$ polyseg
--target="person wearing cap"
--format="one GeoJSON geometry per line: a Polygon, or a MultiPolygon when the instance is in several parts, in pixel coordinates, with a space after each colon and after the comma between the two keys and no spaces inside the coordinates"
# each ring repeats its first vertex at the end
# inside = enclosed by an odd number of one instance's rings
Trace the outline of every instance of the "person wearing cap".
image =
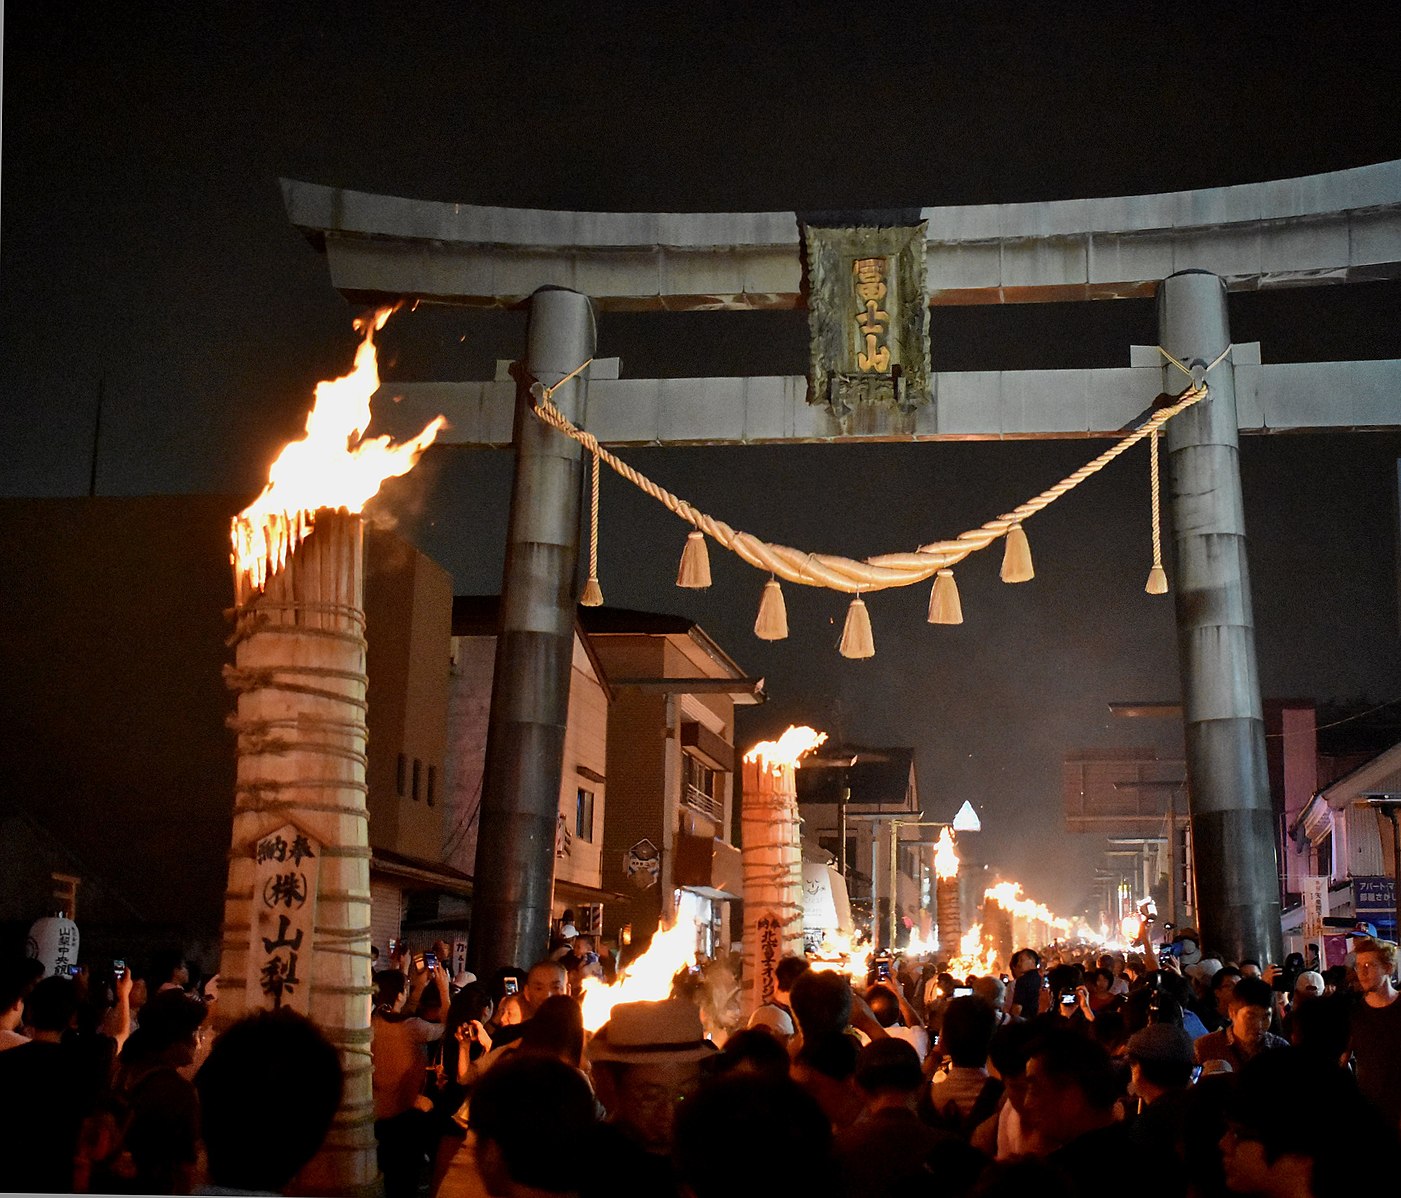
{"type": "Polygon", "coordinates": [[[640,1195],[675,1194],[677,1182],[670,1157],[678,1105],[694,1095],[700,1086],[703,1064],[716,1056],[714,1045],[705,1040],[699,1012],[695,1005],[681,998],[660,1001],[621,1003],[614,1007],[607,1023],[594,1035],[587,1049],[598,1097],[607,1112],[596,1157],[610,1158],[615,1170],[607,1180],[619,1192],[640,1195]]]}
{"type": "Polygon", "coordinates": [[[786,1048],[796,1033],[796,1027],[790,1013],[785,1009],[773,1004],[766,1004],[756,1008],[749,1018],[746,1025],[747,1029],[760,1029],[770,1035],[786,1048]]]}
{"type": "Polygon", "coordinates": [[[1401,1121],[1401,1004],[1394,981],[1398,962],[1397,944],[1371,937],[1357,939],[1355,945],[1357,982],[1361,994],[1352,1011],[1351,1041],[1358,1085],[1364,1096],[1381,1110],[1392,1126],[1401,1121]]]}
{"type": "Polygon", "coordinates": [[[1194,1043],[1194,1051],[1199,1065],[1214,1060],[1226,1060],[1234,1071],[1239,1072],[1246,1062],[1262,1052],[1289,1046],[1287,1041],[1269,1031],[1272,1017],[1273,993],[1268,983],[1258,978],[1241,978],[1232,989],[1228,1010],[1229,1020],[1225,1028],[1197,1039],[1194,1043]]]}
{"type": "Polygon", "coordinates": [[[1128,1127],[1131,1139],[1158,1168],[1175,1174],[1178,1190],[1185,1189],[1184,1133],[1194,1068],[1193,1042],[1184,1029],[1178,1024],[1154,1022],[1129,1037],[1127,1052],[1130,1068],[1130,1095],[1137,1098],[1140,1108],[1128,1127]]]}

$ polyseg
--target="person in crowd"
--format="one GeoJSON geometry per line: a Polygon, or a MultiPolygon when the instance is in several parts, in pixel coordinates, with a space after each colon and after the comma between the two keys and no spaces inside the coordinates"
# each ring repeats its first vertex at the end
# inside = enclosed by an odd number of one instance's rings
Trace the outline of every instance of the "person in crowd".
{"type": "Polygon", "coordinates": [[[974,995],[990,1005],[996,1014],[999,1027],[1011,1021],[1011,1017],[1006,1009],[1007,986],[1000,977],[993,975],[985,975],[970,979],[970,985],[974,995]]]}
{"type": "MultiPolygon", "coordinates": [[[[441,1039],[445,1024],[406,1014],[403,1009],[407,996],[407,979],[399,969],[387,969],[376,975],[376,1002],[371,1023],[371,1045],[375,1123],[379,1165],[384,1177],[386,1198],[415,1198],[425,1158],[432,1150],[432,1139],[436,1126],[429,1116],[434,1103],[423,1094],[428,1074],[428,1045],[441,1039]]],[[[432,970],[432,981],[438,992],[440,1011],[445,1014],[448,1007],[446,968],[432,970]]]]}
{"type": "Polygon", "coordinates": [[[1141,1198],[1176,1194],[1160,1175],[1144,1175],[1141,1155],[1132,1143],[1124,1125],[1116,1119],[1116,1107],[1120,1094],[1119,1084],[1108,1053],[1095,1041],[1068,1029],[1047,1031],[1032,1051],[1027,1070],[1026,1114],[1040,1133],[1057,1146],[1046,1159],[1062,1172],[1077,1198],[1099,1197],[1102,1178],[1135,1177],[1135,1194],[1141,1198]]]}
{"type": "Polygon", "coordinates": [[[906,1041],[914,1048],[922,1063],[928,1055],[930,1047],[930,1038],[917,1012],[910,1006],[897,986],[890,982],[877,982],[866,991],[866,1001],[876,1019],[885,1030],[888,1036],[906,1041]]]}
{"type": "MultiPolygon", "coordinates": [[[[737,1032],[727,1039],[716,1063],[716,1071],[720,1074],[748,1074],[777,1079],[790,1077],[790,1060],[785,1040],[771,1033],[768,1024],[758,1024],[737,1032]]],[[[773,1015],[788,1021],[791,1028],[789,1016],[774,1010],[773,1015]]]]}
{"type": "MultiPolygon", "coordinates": [[[[487,1194],[495,1198],[543,1198],[547,1195],[574,1195],[580,1193],[589,1174],[579,1154],[588,1154],[597,1123],[594,1096],[581,1072],[553,1058],[520,1053],[483,1077],[474,1089],[470,1111],[470,1126],[475,1164],[487,1194]]],[[[457,1188],[448,1180],[438,1192],[444,1198],[456,1198],[457,1188]]]]}
{"type": "Polygon", "coordinates": [[[254,1194],[283,1193],[322,1146],[341,1101],[344,1078],[339,1053],[311,1021],[288,1009],[253,1013],[231,1025],[215,1040],[193,1083],[198,1095],[208,1181],[196,1194],[254,1194]],[[269,1062],[295,1062],[297,1089],[293,1101],[269,1101],[269,1062]]]}
{"type": "Polygon", "coordinates": [[[76,1016],[78,999],[72,980],[66,977],[47,977],[35,984],[25,1002],[24,1024],[30,1031],[30,1040],[0,1053],[0,1093],[6,1113],[0,1120],[0,1157],[5,1188],[13,1192],[67,1193],[75,1190],[74,1164],[83,1121],[98,1102],[99,1092],[76,1047],[64,1039],[76,1016]]]}
{"type": "Polygon", "coordinates": [[[945,1010],[939,1047],[945,1059],[929,1084],[929,1096],[932,1110],[940,1125],[968,1132],[994,1113],[1001,1094],[1001,1084],[989,1077],[987,1066],[990,1045],[996,1030],[996,1013],[983,1000],[974,996],[961,996],[951,1000],[945,1010]]]}
{"type": "Polygon", "coordinates": [[[971,1143],[988,1157],[1005,1160],[1025,1154],[1045,1155],[1051,1147],[1032,1127],[1025,1114],[1027,1087],[1026,1073],[1032,1047],[1041,1034],[1035,1026],[1025,1021],[1016,1021],[998,1029],[991,1041],[988,1054],[988,1073],[1002,1084],[1002,1096],[996,1112],[972,1132],[971,1143]]]}
{"type": "Polygon", "coordinates": [[[113,1090],[126,1107],[125,1132],[118,1158],[101,1163],[97,1171],[124,1177],[138,1194],[188,1194],[195,1175],[200,1137],[199,1101],[194,1085],[180,1072],[194,1061],[208,1014],[207,1006],[176,985],[157,991],[143,1007],[141,1026],[128,1037],[120,1056],[113,1090]]]}
{"type": "Polygon", "coordinates": [[[1239,962],[1238,968],[1242,977],[1246,977],[1260,979],[1263,973],[1260,963],[1256,960],[1250,958],[1246,958],[1239,962]]]}
{"type": "Polygon", "coordinates": [[[608,1020],[589,1043],[589,1058],[599,1099],[608,1115],[600,1134],[597,1153],[609,1159],[614,1171],[594,1193],[615,1195],[620,1188],[637,1195],[674,1195],[677,1183],[670,1156],[678,1106],[694,1097],[701,1084],[703,1064],[713,1061],[717,1050],[705,1039],[698,1009],[687,1000],[669,999],[665,1001],[621,1003],[614,1007],[608,1020]]]}
{"type": "Polygon", "coordinates": [[[152,997],[162,991],[174,989],[184,990],[190,983],[190,970],[182,949],[170,946],[156,951],[152,956],[150,968],[146,976],[148,992],[152,997]]]}
{"type": "Polygon", "coordinates": [[[1222,961],[1214,957],[1204,957],[1193,966],[1182,966],[1193,991],[1187,1005],[1207,1031],[1219,1030],[1225,1022],[1217,1013],[1212,985],[1215,974],[1223,969],[1222,961]]]}
{"type": "Polygon", "coordinates": [[[1219,1145],[1226,1186],[1234,1193],[1275,1198],[1340,1198],[1357,1193],[1362,1187],[1359,1169],[1394,1167],[1398,1148],[1396,1128],[1362,1100],[1349,1073],[1288,1048],[1256,1057],[1241,1070],[1227,1109],[1227,1124],[1219,1145]]]}
{"type": "Polygon", "coordinates": [[[1146,1159],[1153,1161],[1159,1169],[1176,1173],[1172,1188],[1181,1192],[1186,1189],[1185,1139],[1186,1107],[1190,1096],[1195,1062],[1192,1041],[1181,1024],[1151,1023],[1128,1039],[1127,1055],[1130,1066],[1129,1098],[1136,1100],[1137,1109],[1129,1124],[1130,1137],[1146,1159]]]}
{"type": "Polygon", "coordinates": [[[764,1004],[757,1007],[747,1021],[746,1028],[765,1033],[782,1045],[786,1050],[796,1034],[796,1026],[789,1011],[775,1004],[764,1004]]]}
{"type": "Polygon", "coordinates": [[[1010,1001],[1010,1013],[1013,1018],[1028,1020],[1039,1014],[1042,987],[1041,962],[1040,955],[1030,948],[1021,948],[1014,953],[1010,966],[1013,983],[1010,1001]]]}
{"type": "Polygon", "coordinates": [[[922,1063],[911,1045],[895,1037],[871,1042],[859,1051],[854,1079],[865,1100],[864,1111],[855,1122],[837,1132],[833,1151],[843,1178],[845,1192],[853,1198],[868,1194],[898,1194],[906,1191],[924,1172],[924,1162],[941,1144],[958,1138],[950,1131],[932,1127],[920,1119],[916,1109],[925,1085],[922,1063]]]}
{"type": "Polygon", "coordinates": [[[1291,1009],[1289,1021],[1290,1044],[1311,1058],[1328,1063],[1338,1068],[1349,1068],[1351,1060],[1351,1032],[1353,999],[1348,994],[1326,995],[1297,1004],[1291,1009]]]}
{"type": "Polygon", "coordinates": [[[1220,1060],[1228,1062],[1234,1072],[1239,1072],[1246,1062],[1261,1052],[1286,1046],[1288,1041],[1269,1031],[1272,1011],[1272,992],[1269,984],[1258,978],[1242,978],[1232,988],[1228,1008],[1229,1024],[1221,1030],[1202,1037],[1194,1042],[1194,1050],[1198,1064],[1220,1060]]]}
{"type": "MultiPolygon", "coordinates": [[[[676,1157],[678,1172],[688,1198],[772,1198],[789,1194],[806,1198],[841,1198],[840,1179],[831,1161],[831,1130],[819,1105],[791,1080],[733,1076],[720,1078],[684,1106],[677,1122],[676,1157]]],[[[645,1193],[630,1186],[615,1185],[609,1195],[645,1193]]]]}
{"type": "Polygon", "coordinates": [[[1378,1108],[1394,1128],[1401,1120],[1401,1005],[1394,980],[1398,963],[1397,944],[1369,937],[1357,939],[1354,945],[1359,998],[1353,1007],[1351,1041],[1358,1084],[1363,1095],[1378,1108]]]}
{"type": "Polygon", "coordinates": [[[23,1020],[26,997],[42,976],[43,966],[29,958],[5,959],[0,966],[0,1052],[30,1042],[31,1038],[20,1031],[23,1020]]]}
{"type": "Polygon", "coordinates": [[[534,1015],[547,998],[568,994],[568,974],[562,962],[545,959],[533,964],[526,975],[525,984],[518,993],[503,1001],[502,1006],[514,1005],[519,1013],[519,1018],[498,1030],[493,1036],[494,1047],[499,1048],[509,1044],[524,1034],[524,1026],[534,1015]]]}
{"type": "MultiPolygon", "coordinates": [[[[808,970],[794,984],[791,1000],[800,1035],[800,1045],[792,1067],[792,1078],[817,1101],[837,1129],[847,1126],[859,1116],[865,1102],[854,1082],[856,1060],[860,1045],[851,1027],[858,1007],[851,986],[845,975],[834,972],[808,970]]],[[[870,1015],[870,1024],[885,1038],[884,1028],[870,1015]]]]}

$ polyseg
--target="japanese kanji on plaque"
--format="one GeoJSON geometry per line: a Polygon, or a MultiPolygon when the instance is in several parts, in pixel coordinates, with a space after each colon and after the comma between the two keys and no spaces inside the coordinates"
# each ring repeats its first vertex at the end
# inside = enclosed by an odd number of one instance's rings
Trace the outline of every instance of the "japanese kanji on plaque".
{"type": "Polygon", "coordinates": [[[271,1009],[290,1008],[305,1014],[310,1010],[309,976],[321,845],[289,824],[259,839],[255,847],[255,873],[252,928],[252,958],[256,964],[263,1007],[271,1009]]]}

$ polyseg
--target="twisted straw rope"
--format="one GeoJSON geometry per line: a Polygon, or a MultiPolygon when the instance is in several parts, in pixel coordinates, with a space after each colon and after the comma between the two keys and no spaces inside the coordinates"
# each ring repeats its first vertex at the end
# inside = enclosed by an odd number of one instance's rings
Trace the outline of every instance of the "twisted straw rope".
{"type": "Polygon", "coordinates": [[[851,594],[911,585],[928,580],[939,570],[951,567],[969,555],[985,547],[1080,484],[1145,437],[1153,435],[1172,418],[1210,394],[1205,383],[1192,386],[1115,445],[1050,488],[1012,510],[950,540],[930,542],[911,553],[884,554],[857,560],[838,555],[811,553],[762,540],[705,514],[637,471],[600,445],[596,437],[570,422],[552,403],[552,393],[580,371],[583,365],[549,388],[538,382],[531,387],[536,417],[577,442],[625,479],[751,565],[796,584],[821,587],[851,594]]]}
{"type": "Polygon", "coordinates": [[[1155,430],[1150,439],[1151,476],[1152,554],[1152,566],[1157,569],[1162,567],[1160,535],[1160,482],[1159,459],[1159,431],[1155,430]]]}

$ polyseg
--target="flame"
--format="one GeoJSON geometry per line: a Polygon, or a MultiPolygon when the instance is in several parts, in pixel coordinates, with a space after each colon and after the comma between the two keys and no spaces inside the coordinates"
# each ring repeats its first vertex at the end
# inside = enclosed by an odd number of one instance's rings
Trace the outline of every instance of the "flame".
{"type": "Polygon", "coordinates": [[[269,470],[269,482],[259,497],[232,522],[233,563],[252,588],[262,589],[311,530],[316,510],[326,508],[359,512],[387,478],[407,474],[447,422],[441,414],[411,440],[393,446],[388,436],[364,438],[371,419],[370,401],[380,384],[373,333],[383,328],[394,308],[389,306],[354,324],[363,337],[348,375],[316,384],[314,404],[306,419],[306,436],[288,443],[269,470]]]}
{"type": "Polygon", "coordinates": [[[671,997],[673,977],[681,970],[697,964],[695,925],[688,920],[657,930],[647,950],[622,971],[614,984],[608,985],[595,978],[585,978],[580,989],[584,1028],[590,1033],[598,1031],[610,1018],[613,1007],[624,1002],[661,1001],[671,997]]]}
{"type": "Polygon", "coordinates": [[[835,929],[825,936],[815,957],[809,959],[810,968],[822,972],[836,972],[845,973],[855,986],[864,988],[873,955],[871,945],[864,940],[864,933],[858,931],[851,935],[835,929]]]}
{"type": "Polygon", "coordinates": [[[946,826],[940,833],[935,852],[935,867],[937,878],[948,879],[957,877],[960,861],[955,849],[955,841],[950,829],[946,826]]]}
{"type": "Polygon", "coordinates": [[[997,974],[1000,970],[1000,963],[994,946],[984,942],[982,925],[976,922],[961,937],[958,956],[949,962],[949,972],[956,976],[988,976],[997,974]]]}
{"type": "Polygon", "coordinates": [[[1057,916],[1042,904],[1023,897],[1021,885],[1015,882],[1002,882],[985,890],[985,899],[992,901],[1014,916],[1045,924],[1048,929],[1063,933],[1070,933],[1073,925],[1070,921],[1057,916]]]}
{"type": "Polygon", "coordinates": [[[767,741],[758,743],[744,755],[744,762],[756,761],[761,763],[761,767],[770,771],[797,765],[801,757],[815,749],[827,740],[827,735],[807,726],[790,726],[777,741],[767,741]]]}

